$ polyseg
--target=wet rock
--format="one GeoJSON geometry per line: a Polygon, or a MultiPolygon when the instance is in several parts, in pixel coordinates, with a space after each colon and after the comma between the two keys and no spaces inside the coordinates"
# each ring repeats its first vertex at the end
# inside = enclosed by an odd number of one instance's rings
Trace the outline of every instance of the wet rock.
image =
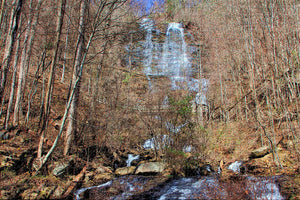
{"type": "Polygon", "coordinates": [[[270,147],[268,146],[264,146],[262,147],[261,147],[252,151],[249,156],[249,158],[259,158],[264,156],[270,153],[271,151],[270,147]]]}
{"type": "Polygon", "coordinates": [[[135,174],[145,174],[160,173],[164,171],[166,165],[164,164],[166,163],[158,162],[151,162],[147,163],[143,163],[138,166],[136,170],[135,174]]]}
{"type": "Polygon", "coordinates": [[[115,172],[116,175],[121,176],[126,175],[133,174],[136,168],[137,167],[132,166],[130,167],[128,167],[118,168],[115,172]]]}
{"type": "Polygon", "coordinates": [[[213,170],[211,165],[207,164],[203,165],[203,166],[199,168],[198,173],[200,175],[207,176],[212,175],[214,174],[214,170],[213,170]]]}

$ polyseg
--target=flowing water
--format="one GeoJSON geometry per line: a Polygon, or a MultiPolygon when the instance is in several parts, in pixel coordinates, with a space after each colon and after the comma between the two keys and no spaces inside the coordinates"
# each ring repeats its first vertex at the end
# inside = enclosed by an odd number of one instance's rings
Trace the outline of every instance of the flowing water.
{"type": "MultiPolygon", "coordinates": [[[[185,34],[181,24],[179,23],[169,23],[164,37],[164,41],[159,42],[156,38],[162,34],[156,30],[154,21],[150,19],[144,19],[141,24],[141,28],[145,31],[145,40],[143,43],[143,56],[142,56],[144,72],[149,82],[149,91],[153,92],[156,87],[153,83],[156,78],[165,77],[170,80],[170,90],[187,90],[196,93],[193,103],[197,105],[207,105],[206,94],[208,87],[208,80],[203,78],[199,79],[194,78],[199,75],[199,70],[198,66],[193,66],[193,58],[191,55],[195,49],[191,48],[189,48],[185,41],[185,34]],[[191,49],[191,51],[187,50],[191,49]]],[[[162,135],[164,136],[151,138],[144,142],[143,148],[148,149],[160,149],[162,146],[165,147],[172,142],[172,138],[168,135],[162,135]]],[[[169,122],[164,123],[171,134],[178,134],[180,131],[187,123],[176,126],[169,122]]],[[[168,105],[168,99],[167,95],[162,105],[168,105]]],[[[191,151],[192,147],[188,147],[183,151],[191,151]]]]}
{"type": "MultiPolygon", "coordinates": [[[[187,45],[185,41],[185,34],[181,24],[179,23],[169,23],[167,30],[165,34],[165,41],[162,43],[157,42],[153,42],[153,31],[157,35],[160,31],[155,31],[155,27],[153,21],[149,19],[144,19],[141,26],[146,32],[146,38],[143,46],[145,51],[143,51],[144,57],[143,62],[144,72],[148,78],[149,82],[149,87],[151,91],[153,86],[150,80],[156,77],[168,77],[171,82],[171,90],[186,89],[197,93],[201,93],[202,98],[206,98],[204,94],[207,92],[208,80],[204,79],[199,80],[195,78],[199,72],[196,66],[192,66],[192,59],[191,52],[188,51],[187,45]]],[[[201,101],[206,103],[206,100],[201,101]]]]}
{"type": "Polygon", "coordinates": [[[236,180],[224,182],[216,176],[182,178],[172,179],[161,183],[153,177],[131,176],[122,176],[99,186],[78,190],[75,194],[75,199],[78,200],[80,199],[80,194],[89,191],[85,195],[81,195],[88,199],[108,199],[112,200],[135,199],[155,199],[159,200],[192,199],[203,199],[207,200],[220,199],[246,199],[277,200],[281,200],[285,198],[281,194],[276,182],[278,177],[273,177],[269,178],[265,177],[251,177],[243,176],[236,180]]]}

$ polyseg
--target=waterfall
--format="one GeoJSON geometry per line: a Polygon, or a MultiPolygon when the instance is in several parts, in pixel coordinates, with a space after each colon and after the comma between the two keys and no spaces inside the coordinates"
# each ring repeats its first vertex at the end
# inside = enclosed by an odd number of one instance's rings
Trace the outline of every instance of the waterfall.
{"type": "MultiPolygon", "coordinates": [[[[155,77],[169,77],[171,90],[188,90],[196,93],[193,103],[197,105],[207,105],[206,94],[208,87],[208,80],[204,79],[196,79],[197,75],[193,70],[191,52],[189,52],[185,40],[185,33],[182,24],[173,22],[168,24],[165,34],[164,40],[157,39],[160,33],[156,30],[154,21],[150,19],[142,19],[141,26],[145,33],[145,40],[143,43],[143,61],[142,61],[144,72],[148,80],[149,87],[149,91],[153,92],[156,87],[154,83],[155,77]],[[157,35],[154,35],[155,31],[157,35]]],[[[155,149],[160,148],[157,141],[159,139],[154,137],[147,140],[143,146],[146,149],[150,148],[155,149]]],[[[187,124],[185,123],[176,127],[167,121],[166,128],[173,134],[181,132],[179,130],[187,124]]],[[[165,105],[168,99],[166,97],[163,103],[165,105]]],[[[169,141],[172,138],[168,138],[169,141]]]]}
{"type": "Polygon", "coordinates": [[[144,44],[144,52],[143,50],[144,58],[143,63],[144,69],[144,73],[145,73],[148,80],[149,90],[153,89],[152,88],[151,78],[148,76],[152,74],[152,70],[153,54],[153,48],[154,46],[152,40],[152,32],[154,29],[154,21],[146,18],[142,20],[141,26],[146,32],[146,40],[144,44]]]}
{"type": "Polygon", "coordinates": [[[141,27],[146,31],[146,40],[144,44],[144,52],[143,50],[144,58],[143,62],[144,68],[144,72],[147,76],[148,75],[152,73],[151,65],[152,67],[153,53],[153,47],[152,36],[152,32],[154,28],[154,24],[153,20],[147,19],[143,19],[141,27]]]}
{"type": "Polygon", "coordinates": [[[158,43],[153,41],[154,39],[153,32],[160,33],[155,28],[155,24],[153,20],[149,19],[143,19],[141,24],[141,28],[146,32],[145,41],[143,47],[143,62],[144,72],[148,80],[149,84],[149,90],[152,90],[154,86],[153,85],[151,78],[160,77],[168,77],[171,83],[171,90],[175,90],[182,89],[187,90],[198,93],[194,101],[197,104],[203,105],[207,105],[206,97],[205,93],[207,92],[208,84],[208,80],[204,79],[199,80],[195,78],[194,70],[193,70],[191,61],[192,59],[187,50],[187,45],[185,41],[185,35],[183,27],[180,23],[169,23],[168,25],[163,44],[158,43]]]}
{"type": "Polygon", "coordinates": [[[183,57],[186,57],[186,45],[184,39],[184,33],[183,29],[179,23],[170,23],[167,30],[165,42],[163,46],[162,60],[158,68],[161,70],[159,73],[164,76],[175,77],[182,77],[184,73],[185,67],[185,66],[189,64],[189,62],[183,57]]]}
{"type": "MultiPolygon", "coordinates": [[[[162,52],[157,52],[157,48],[154,49],[155,45],[152,40],[153,26],[145,25],[141,26],[146,30],[146,39],[144,47],[144,72],[148,78],[151,83],[151,79],[148,77],[163,76],[168,77],[171,81],[172,84],[171,87],[172,90],[181,89],[188,89],[183,84],[187,85],[189,76],[191,78],[192,72],[191,64],[187,54],[187,46],[184,39],[184,30],[180,23],[170,23],[167,28],[165,41],[163,44],[162,52]],[[153,66],[153,59],[154,53],[156,57],[160,57],[160,62],[153,66]]],[[[149,20],[144,20],[141,24],[149,24],[149,20]]]]}

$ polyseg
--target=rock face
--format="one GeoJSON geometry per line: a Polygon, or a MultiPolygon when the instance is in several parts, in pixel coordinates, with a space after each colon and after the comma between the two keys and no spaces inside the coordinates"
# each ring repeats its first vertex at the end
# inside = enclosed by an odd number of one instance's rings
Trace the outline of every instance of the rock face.
{"type": "Polygon", "coordinates": [[[119,168],[115,171],[115,173],[117,176],[121,176],[126,175],[133,174],[136,168],[137,167],[132,166],[131,167],[127,167],[119,168]]]}
{"type": "Polygon", "coordinates": [[[250,153],[249,158],[259,158],[264,156],[270,153],[271,151],[270,147],[268,146],[264,146],[260,148],[254,150],[250,153]]]}
{"type": "Polygon", "coordinates": [[[139,165],[136,170],[135,174],[140,174],[155,173],[159,173],[163,172],[163,171],[165,168],[165,164],[161,162],[150,162],[148,163],[144,163],[139,165]]]}

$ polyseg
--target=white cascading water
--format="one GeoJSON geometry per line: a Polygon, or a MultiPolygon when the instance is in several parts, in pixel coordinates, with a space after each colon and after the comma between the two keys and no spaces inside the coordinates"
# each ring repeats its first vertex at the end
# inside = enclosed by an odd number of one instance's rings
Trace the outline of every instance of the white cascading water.
{"type": "Polygon", "coordinates": [[[159,71],[159,75],[165,76],[169,77],[172,83],[171,88],[172,90],[183,89],[187,89],[186,85],[188,82],[188,78],[192,76],[192,71],[191,64],[188,57],[186,48],[186,44],[184,38],[184,31],[180,23],[170,23],[167,30],[166,34],[166,38],[165,42],[163,46],[163,50],[161,62],[158,67],[159,71]]]}
{"type": "Polygon", "coordinates": [[[130,167],[131,166],[131,162],[135,160],[138,160],[140,157],[140,155],[133,156],[135,155],[131,154],[128,154],[128,159],[126,161],[127,167],[130,167]]]}
{"type": "MultiPolygon", "coordinates": [[[[153,33],[155,30],[155,24],[153,20],[149,19],[142,19],[141,27],[145,30],[146,34],[145,41],[143,47],[144,48],[143,53],[143,62],[144,72],[147,77],[149,84],[149,89],[151,92],[154,87],[151,78],[160,77],[169,77],[171,84],[171,90],[177,90],[182,89],[191,91],[197,93],[193,102],[198,105],[207,105],[206,94],[208,87],[208,80],[204,79],[199,80],[192,77],[194,74],[191,62],[191,57],[188,53],[185,38],[184,29],[180,23],[169,23],[168,26],[163,44],[158,44],[157,42],[153,42],[153,33]]],[[[154,142],[158,139],[152,138],[145,142],[144,148],[160,148],[158,147],[154,147],[154,142]]],[[[176,130],[170,129],[173,125],[167,122],[166,127],[169,131],[173,133],[176,130]]],[[[180,130],[181,126],[176,129],[177,134],[180,130]]]]}
{"type": "Polygon", "coordinates": [[[154,47],[152,40],[152,32],[154,28],[154,22],[150,19],[146,19],[145,17],[142,22],[142,28],[146,30],[146,40],[144,44],[144,48],[143,55],[144,53],[143,65],[145,66],[144,68],[144,72],[147,76],[148,75],[152,73],[151,67],[152,65],[153,55],[153,45],[154,47]]]}
{"type": "Polygon", "coordinates": [[[159,44],[153,42],[154,21],[149,19],[144,19],[141,24],[141,26],[146,32],[146,40],[144,43],[144,52],[143,50],[144,57],[143,62],[144,68],[144,72],[148,78],[149,84],[149,90],[153,89],[153,85],[151,82],[151,77],[159,77],[161,76],[170,78],[171,84],[171,89],[173,90],[184,89],[198,93],[194,101],[197,104],[207,105],[206,94],[208,87],[208,80],[204,79],[199,80],[192,77],[194,73],[191,62],[190,63],[191,58],[188,54],[187,47],[184,37],[184,30],[180,23],[169,23],[166,33],[165,41],[161,49],[159,48],[159,44]]]}
{"type": "MultiPolygon", "coordinates": [[[[180,89],[184,89],[182,84],[188,82],[188,77],[191,77],[192,73],[191,65],[188,58],[186,48],[186,44],[184,40],[184,31],[180,23],[170,23],[167,30],[166,35],[165,41],[163,45],[162,52],[158,52],[157,49],[154,49],[154,45],[152,40],[152,36],[153,26],[142,26],[146,31],[146,37],[144,55],[144,73],[149,77],[162,76],[170,78],[172,85],[172,90],[180,89]],[[153,62],[153,54],[159,57],[160,62],[155,65],[155,62],[153,62]],[[177,83],[181,83],[180,85],[177,83]]],[[[146,22],[149,23],[149,19],[142,22],[146,22]]]]}

